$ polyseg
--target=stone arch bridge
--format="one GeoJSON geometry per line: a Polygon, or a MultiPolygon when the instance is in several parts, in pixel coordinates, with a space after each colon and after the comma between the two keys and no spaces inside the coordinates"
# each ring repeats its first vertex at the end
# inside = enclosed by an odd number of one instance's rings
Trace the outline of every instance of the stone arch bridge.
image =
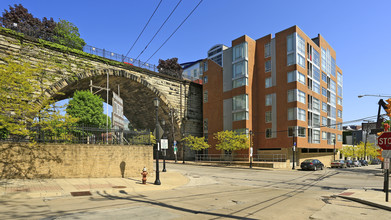
{"type": "MultiPolygon", "coordinates": [[[[173,131],[176,140],[189,134],[197,136],[202,136],[202,86],[189,81],[179,79],[145,69],[114,61],[52,43],[27,37],[4,29],[0,29],[0,58],[9,57],[29,62],[33,65],[44,65],[47,77],[52,79],[45,84],[46,96],[59,100],[71,97],[76,90],[89,90],[90,79],[95,86],[106,87],[106,80],[108,74],[110,91],[118,93],[118,86],[124,103],[124,114],[135,128],[153,130],[155,126],[155,108],[153,104],[153,98],[158,97],[160,101],[159,112],[159,119],[164,119],[166,123],[163,129],[170,142],[173,140],[173,131]]],[[[98,93],[106,102],[106,91],[98,93]]],[[[107,103],[111,104],[112,92],[107,103]]],[[[192,154],[187,154],[188,158],[192,154]]]]}

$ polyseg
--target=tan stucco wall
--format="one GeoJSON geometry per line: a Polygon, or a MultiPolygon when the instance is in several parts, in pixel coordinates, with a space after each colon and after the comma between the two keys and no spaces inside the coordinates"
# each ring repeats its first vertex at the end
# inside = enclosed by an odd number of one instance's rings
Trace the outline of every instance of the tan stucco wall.
{"type": "MultiPolygon", "coordinates": [[[[3,152],[2,158],[6,153],[9,155],[8,159],[1,158],[3,161],[7,161],[11,163],[18,163],[19,167],[24,167],[27,173],[28,167],[32,167],[36,171],[29,177],[60,178],[81,178],[118,177],[122,177],[121,166],[123,171],[124,177],[139,177],[143,168],[146,167],[150,174],[153,175],[153,150],[152,146],[107,145],[73,145],[49,144],[39,147],[34,147],[29,150],[23,149],[23,145],[11,147],[7,144],[0,145],[0,151],[3,152]]],[[[0,163],[0,171],[4,172],[4,163],[0,163]]],[[[3,179],[7,176],[2,175],[3,179]]]]}

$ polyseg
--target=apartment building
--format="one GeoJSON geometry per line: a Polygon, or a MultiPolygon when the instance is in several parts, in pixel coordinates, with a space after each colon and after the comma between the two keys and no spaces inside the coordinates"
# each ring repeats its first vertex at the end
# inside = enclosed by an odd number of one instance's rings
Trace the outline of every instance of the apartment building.
{"type": "MultiPolygon", "coordinates": [[[[252,145],[255,156],[268,153],[283,154],[292,162],[294,152],[297,164],[303,159],[316,157],[321,159],[325,164],[329,164],[334,153],[334,148],[338,149],[342,148],[342,71],[336,64],[336,53],[329,43],[319,34],[314,38],[309,38],[298,26],[294,26],[275,34],[274,39],[271,34],[255,40],[245,35],[233,40],[231,47],[221,45],[212,47],[208,54],[218,49],[220,58],[203,60],[203,101],[204,135],[212,147],[208,150],[208,154],[219,154],[224,153],[215,149],[216,141],[213,137],[214,133],[225,130],[232,130],[242,133],[252,133],[252,145]]],[[[250,154],[247,149],[235,153],[240,154],[250,154]]]]}

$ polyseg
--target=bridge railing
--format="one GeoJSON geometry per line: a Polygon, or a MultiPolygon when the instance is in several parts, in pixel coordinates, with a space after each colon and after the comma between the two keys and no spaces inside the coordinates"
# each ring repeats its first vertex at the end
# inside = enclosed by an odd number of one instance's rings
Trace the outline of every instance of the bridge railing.
{"type": "Polygon", "coordinates": [[[0,139],[0,141],[11,142],[27,142],[50,143],[80,144],[99,144],[122,145],[152,145],[150,130],[140,131],[135,131],[115,129],[110,129],[85,126],[68,126],[51,128],[47,127],[36,126],[29,128],[29,137],[11,137],[0,139]]]}
{"type": "Polygon", "coordinates": [[[121,54],[116,53],[114,52],[99,48],[90,45],[86,45],[83,47],[83,51],[87,53],[93,54],[98,56],[124,63],[130,65],[139,67],[147,69],[158,73],[158,69],[156,65],[147,63],[133,58],[127,57],[121,54]]]}

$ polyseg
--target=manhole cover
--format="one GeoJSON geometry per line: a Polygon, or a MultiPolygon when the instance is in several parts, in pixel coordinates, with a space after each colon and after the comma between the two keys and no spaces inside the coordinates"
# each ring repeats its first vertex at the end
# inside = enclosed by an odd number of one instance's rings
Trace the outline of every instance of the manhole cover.
{"type": "Polygon", "coordinates": [[[92,195],[90,191],[79,191],[77,192],[71,192],[71,195],[74,196],[87,196],[92,195]]]}

